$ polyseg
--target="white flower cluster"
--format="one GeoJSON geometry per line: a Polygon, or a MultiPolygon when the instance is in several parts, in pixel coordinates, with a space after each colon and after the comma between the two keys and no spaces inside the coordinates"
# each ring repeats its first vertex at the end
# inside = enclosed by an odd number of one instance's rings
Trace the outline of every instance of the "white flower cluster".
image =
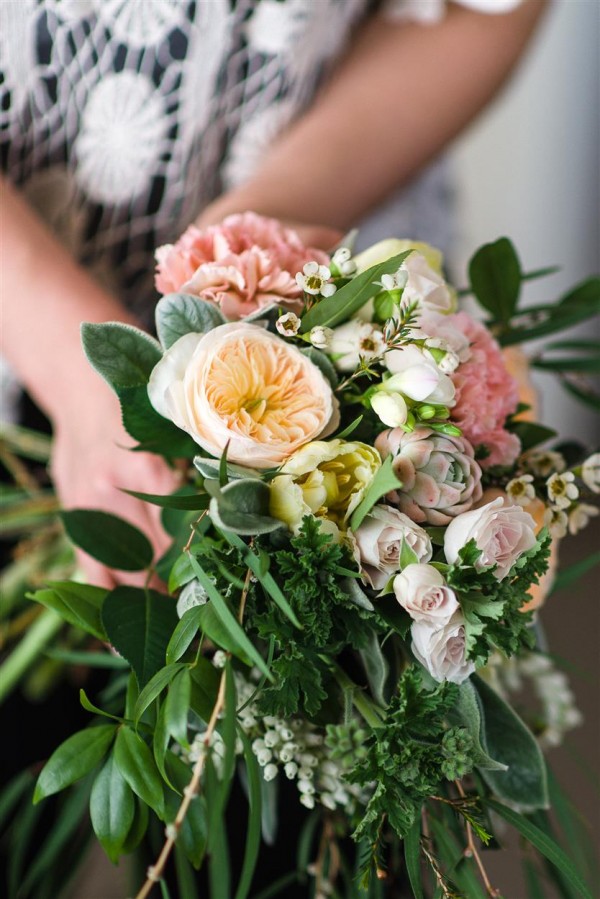
{"type": "MultiPolygon", "coordinates": [[[[252,749],[263,772],[263,777],[266,782],[272,781],[282,772],[288,779],[296,781],[300,803],[308,809],[313,809],[318,802],[330,810],[339,808],[349,815],[353,813],[359,800],[363,798],[363,788],[343,780],[347,769],[341,759],[332,759],[321,729],[304,719],[296,718],[285,720],[278,717],[260,715],[256,703],[248,702],[255,690],[255,684],[236,671],[235,676],[238,706],[242,708],[238,720],[241,728],[252,741],[252,749]]],[[[196,735],[189,750],[179,750],[183,759],[193,765],[205,750],[205,734],[201,732],[196,735]]],[[[219,733],[215,730],[209,744],[216,770],[220,773],[225,753],[225,745],[219,733]]],[[[236,742],[235,753],[240,756],[243,752],[243,746],[239,737],[236,742]]],[[[254,669],[251,675],[256,679],[261,675],[254,669]]]]}
{"type": "Polygon", "coordinates": [[[583,718],[575,703],[575,698],[565,673],[558,670],[549,657],[540,653],[533,652],[522,656],[507,659],[498,653],[491,657],[486,668],[479,673],[491,682],[496,690],[507,700],[509,694],[523,691],[525,679],[530,681],[534,692],[540,703],[539,713],[532,725],[542,749],[553,748],[561,745],[565,734],[582,723],[583,718]]]}
{"type": "Polygon", "coordinates": [[[560,453],[550,450],[536,450],[523,455],[522,462],[530,473],[515,478],[508,483],[506,490],[512,501],[520,505],[526,506],[535,499],[534,477],[543,478],[546,497],[546,509],[544,515],[544,523],[554,538],[562,539],[568,533],[575,535],[585,528],[591,519],[599,514],[598,508],[588,503],[579,502],[580,490],[576,482],[576,474],[580,476],[585,486],[593,493],[600,493],[600,453],[593,454],[578,468],[567,470],[566,461],[560,453]]]}

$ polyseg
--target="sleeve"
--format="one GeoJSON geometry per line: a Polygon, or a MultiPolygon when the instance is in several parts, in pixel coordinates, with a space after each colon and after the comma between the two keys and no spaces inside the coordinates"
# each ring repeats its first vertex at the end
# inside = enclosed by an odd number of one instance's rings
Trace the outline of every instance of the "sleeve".
{"type": "MultiPolygon", "coordinates": [[[[446,0],[384,0],[381,10],[381,14],[390,21],[414,21],[426,24],[438,22],[445,15],[446,0]]],[[[518,7],[523,0],[453,0],[459,4],[470,9],[484,13],[495,14],[507,13],[518,7]]]]}

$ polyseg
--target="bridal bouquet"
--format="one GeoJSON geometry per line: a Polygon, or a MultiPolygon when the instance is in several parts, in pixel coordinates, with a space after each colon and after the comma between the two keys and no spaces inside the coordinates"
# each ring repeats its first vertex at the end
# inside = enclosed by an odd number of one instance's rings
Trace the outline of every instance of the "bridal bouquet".
{"type": "MultiPolygon", "coordinates": [[[[126,428],[141,450],[160,454],[181,473],[181,487],[171,495],[134,494],[161,508],[173,548],[156,560],[149,539],[127,522],[105,512],[76,509],[60,515],[71,541],[110,568],[148,572],[147,588],[120,586],[111,591],[71,581],[52,582],[32,596],[93,637],[93,652],[111,658],[117,674],[101,708],[80,692],[93,721],[58,747],[38,776],[35,803],[75,783],[88,792],[92,829],[112,861],[137,848],[151,822],[162,821],[164,844],[137,895],[143,899],[158,881],[168,896],[168,857],[174,848],[180,896],[190,868],[208,862],[215,896],[248,897],[262,841],[274,842],[278,786],[287,783],[307,811],[297,871],[278,885],[283,892],[297,875],[316,896],[397,896],[400,882],[416,896],[500,896],[486,872],[484,845],[502,840],[508,823],[531,845],[530,880],[540,893],[543,865],[568,896],[592,897],[584,877],[553,837],[548,817],[549,779],[541,747],[555,743],[579,720],[568,687],[545,650],[536,612],[550,586],[560,536],[578,532],[598,510],[588,500],[600,491],[600,457],[567,446],[546,448],[554,433],[533,421],[535,401],[518,343],[562,330],[598,309],[598,280],[589,279],[556,303],[528,310],[517,305],[525,275],[507,238],[480,248],[470,263],[470,288],[488,320],[457,310],[457,292],[446,282],[437,250],[409,240],[387,240],[355,256],[349,241],[330,255],[308,247],[279,223],[247,213],[202,232],[191,226],[176,244],[158,249],[156,338],[120,323],[83,324],[83,345],[90,362],[118,395],[126,428]],[[231,871],[224,814],[235,777],[248,797],[243,864],[231,871]],[[514,682],[529,677],[543,700],[543,709],[525,723],[510,704],[514,682]]],[[[577,371],[594,370],[588,344],[562,340],[547,346],[535,366],[558,371],[570,392],[593,402],[577,371]]]]}

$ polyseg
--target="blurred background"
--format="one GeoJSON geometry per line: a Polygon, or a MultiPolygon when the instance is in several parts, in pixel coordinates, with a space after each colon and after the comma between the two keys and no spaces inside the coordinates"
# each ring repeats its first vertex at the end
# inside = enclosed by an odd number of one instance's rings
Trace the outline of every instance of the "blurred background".
{"type": "MultiPolygon", "coordinates": [[[[533,305],[558,296],[577,281],[600,270],[600,4],[595,0],[555,0],[519,72],[503,95],[456,144],[450,156],[455,177],[457,212],[454,253],[451,260],[457,284],[466,283],[466,265],[475,245],[505,235],[512,237],[526,271],[554,264],[562,266],[559,273],[528,285],[525,297],[533,305]]],[[[600,646],[600,594],[596,569],[570,589],[555,592],[548,600],[541,616],[552,652],[565,663],[585,723],[569,735],[563,747],[550,753],[549,763],[596,835],[600,832],[600,799],[598,787],[598,760],[600,756],[600,683],[598,650],[600,646]]],[[[598,417],[571,398],[551,375],[536,373],[534,377],[542,398],[542,420],[564,437],[576,435],[583,441],[597,447],[600,436],[598,417]]],[[[509,898],[518,899],[525,895],[516,847],[511,857],[492,857],[489,868],[509,898]]],[[[594,523],[576,539],[567,537],[562,544],[561,565],[568,565],[600,549],[600,527],[594,523]]],[[[578,329],[591,337],[589,322],[578,329]]],[[[600,335],[599,321],[595,323],[596,336],[600,335]]]]}

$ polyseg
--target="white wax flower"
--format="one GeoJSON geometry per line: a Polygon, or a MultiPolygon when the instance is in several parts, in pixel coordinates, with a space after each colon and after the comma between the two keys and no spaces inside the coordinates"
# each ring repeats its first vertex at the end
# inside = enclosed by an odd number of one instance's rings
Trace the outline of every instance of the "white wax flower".
{"type": "Polygon", "coordinates": [[[583,463],[581,475],[584,482],[589,489],[595,493],[600,493],[600,453],[594,453],[583,463]]]}
{"type": "Polygon", "coordinates": [[[322,350],[329,350],[333,334],[333,330],[327,327],[320,326],[316,326],[311,329],[309,336],[311,344],[316,348],[322,350]]]}
{"type": "Polygon", "coordinates": [[[376,325],[358,320],[352,320],[334,329],[328,349],[334,365],[339,371],[348,372],[353,371],[358,367],[361,357],[368,361],[383,354],[385,347],[382,332],[376,325]]]}
{"type": "Polygon", "coordinates": [[[460,607],[454,592],[446,583],[441,573],[434,566],[427,564],[410,564],[399,574],[394,578],[393,587],[395,595],[399,603],[409,614],[414,621],[424,621],[438,628],[447,624],[460,607]]]}
{"type": "Polygon", "coordinates": [[[327,266],[321,265],[318,262],[312,261],[305,264],[302,273],[298,272],[295,277],[296,282],[301,289],[306,293],[313,295],[332,296],[336,291],[336,286],[328,280],[331,278],[331,271],[327,266]]]}
{"type": "Polygon", "coordinates": [[[557,507],[565,509],[569,507],[573,501],[577,499],[579,494],[579,490],[574,482],[575,478],[573,472],[555,473],[547,480],[547,491],[550,502],[557,507]]]}

